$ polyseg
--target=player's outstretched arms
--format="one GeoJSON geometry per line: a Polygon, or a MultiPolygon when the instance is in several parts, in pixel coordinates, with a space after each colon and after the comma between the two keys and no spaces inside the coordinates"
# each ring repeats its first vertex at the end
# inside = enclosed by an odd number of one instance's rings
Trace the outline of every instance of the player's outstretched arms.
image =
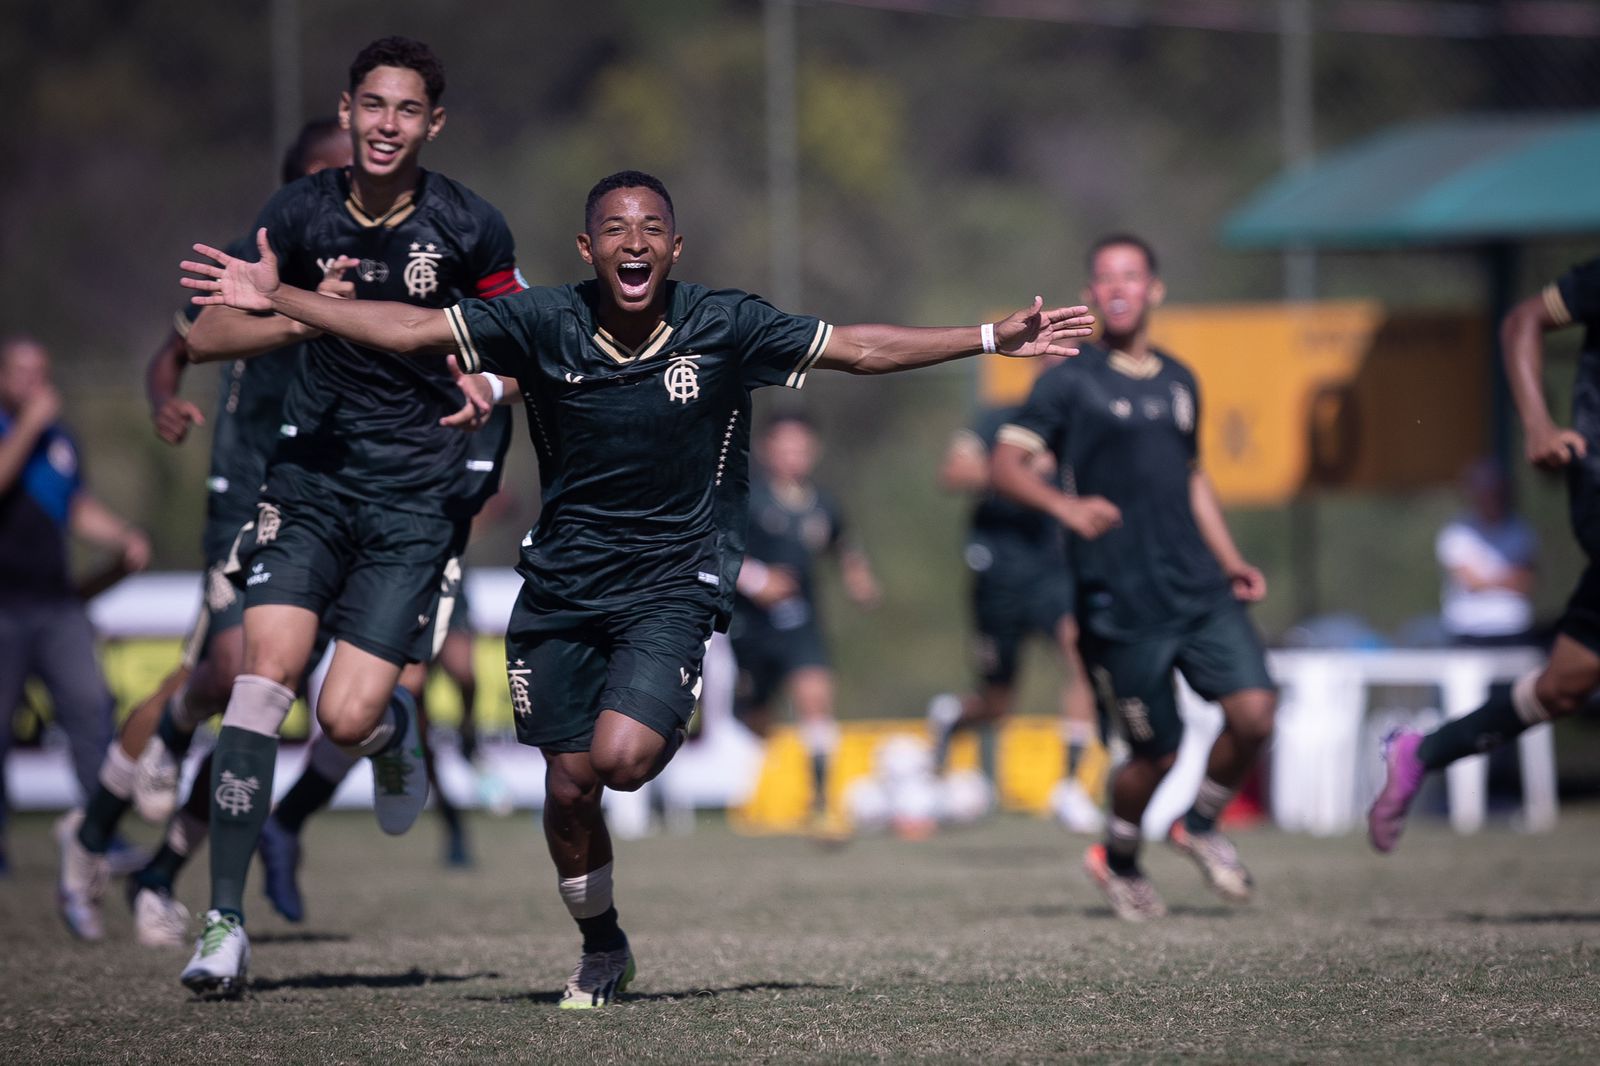
{"type": "Polygon", "coordinates": [[[1558,426],[1551,416],[1543,391],[1543,334],[1571,323],[1557,322],[1542,295],[1523,299],[1508,312],[1501,325],[1501,339],[1505,372],[1524,431],[1526,459],[1532,464],[1545,469],[1556,470],[1585,455],[1587,446],[1584,438],[1574,430],[1558,426]]]}
{"type": "Polygon", "coordinates": [[[870,324],[835,327],[827,347],[815,366],[857,374],[881,374],[918,368],[990,351],[1010,356],[1029,357],[1045,355],[1072,356],[1079,353],[1073,342],[1092,333],[1094,318],[1084,306],[1044,309],[1042,297],[1036,297],[1033,304],[988,327],[910,327],[870,324]]]}
{"type": "Polygon", "coordinates": [[[1067,494],[1044,481],[1033,470],[1031,464],[1032,453],[1017,444],[1001,441],[996,444],[991,465],[991,482],[997,492],[1020,503],[1051,515],[1077,535],[1092,540],[1121,525],[1120,509],[1108,500],[1100,496],[1080,497],[1067,494]]]}
{"type": "Polygon", "coordinates": [[[185,261],[180,266],[191,275],[181,278],[181,284],[200,293],[192,298],[195,304],[224,306],[246,312],[272,312],[318,331],[330,333],[369,348],[400,355],[442,354],[455,351],[455,342],[442,310],[418,307],[400,302],[338,299],[283,284],[264,228],[256,233],[261,259],[251,264],[208,246],[196,244],[193,249],[213,262],[185,261]]]}

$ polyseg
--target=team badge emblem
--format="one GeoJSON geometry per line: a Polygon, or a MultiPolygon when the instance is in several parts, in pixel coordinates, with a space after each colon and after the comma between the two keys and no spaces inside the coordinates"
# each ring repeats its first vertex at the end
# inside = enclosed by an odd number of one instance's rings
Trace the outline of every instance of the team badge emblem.
{"type": "Polygon", "coordinates": [[[1180,431],[1189,432],[1194,428],[1195,416],[1195,410],[1193,397],[1188,388],[1181,384],[1172,386],[1172,404],[1174,419],[1180,431]]]}
{"type": "Polygon", "coordinates": [[[437,274],[438,261],[443,258],[443,253],[439,252],[435,243],[421,244],[413,241],[408,254],[408,262],[402,275],[409,296],[415,298],[425,298],[436,292],[439,286],[437,274]]]}
{"type": "Polygon", "coordinates": [[[281,514],[277,506],[264,502],[258,502],[258,516],[256,526],[256,544],[265,545],[276,539],[281,525],[281,514]]]}
{"type": "Polygon", "coordinates": [[[698,398],[700,390],[695,360],[698,356],[678,356],[673,359],[664,372],[663,379],[670,401],[686,403],[698,398]]]}
{"type": "Polygon", "coordinates": [[[249,813],[253,808],[254,798],[261,785],[257,777],[240,778],[225,769],[220,776],[220,783],[214,796],[217,807],[226,814],[236,817],[249,813]]]}
{"type": "Polygon", "coordinates": [[[378,260],[362,259],[357,269],[357,275],[362,282],[369,283],[376,283],[380,284],[388,280],[390,273],[387,263],[378,260]]]}
{"type": "Polygon", "coordinates": [[[531,669],[525,666],[525,660],[519,659],[508,664],[508,678],[512,705],[514,712],[519,719],[528,717],[532,713],[530,687],[531,669]]]}

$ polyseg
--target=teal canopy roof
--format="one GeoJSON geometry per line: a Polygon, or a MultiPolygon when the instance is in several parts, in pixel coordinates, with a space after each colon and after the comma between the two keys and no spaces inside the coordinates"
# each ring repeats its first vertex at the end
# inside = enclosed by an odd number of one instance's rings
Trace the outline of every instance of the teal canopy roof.
{"type": "Polygon", "coordinates": [[[1463,116],[1396,127],[1324,157],[1310,166],[1281,174],[1257,192],[1223,224],[1223,242],[1239,249],[1299,246],[1338,248],[1475,243],[1600,232],[1600,114],[1463,116]]]}

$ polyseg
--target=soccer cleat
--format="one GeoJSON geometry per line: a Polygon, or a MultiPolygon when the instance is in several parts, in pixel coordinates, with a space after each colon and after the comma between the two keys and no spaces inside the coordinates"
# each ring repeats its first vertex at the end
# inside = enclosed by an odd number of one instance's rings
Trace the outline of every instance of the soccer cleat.
{"type": "Polygon", "coordinates": [[[262,828],[257,847],[263,864],[263,892],[275,911],[288,922],[298,923],[304,919],[304,906],[297,879],[301,850],[299,836],[284,828],[275,817],[269,815],[262,828]]]}
{"type": "Polygon", "coordinates": [[[154,734],[149,739],[137,761],[133,789],[134,807],[140,817],[153,824],[165,824],[177,808],[181,765],[158,734],[154,734]]]}
{"type": "Polygon", "coordinates": [[[635,962],[625,941],[623,947],[614,951],[584,952],[577,967],[567,981],[559,1005],[559,1009],[595,1009],[613,1004],[633,980],[636,973],[635,962]]]}
{"type": "Polygon", "coordinates": [[[413,825],[425,806],[429,790],[421,736],[414,703],[408,692],[397,687],[393,704],[398,719],[396,738],[386,749],[370,757],[374,784],[374,809],[380,828],[389,835],[403,835],[413,825]]]}
{"type": "Polygon", "coordinates": [[[190,917],[187,907],[173,899],[169,890],[147,887],[130,880],[128,884],[128,898],[133,914],[136,942],[146,946],[175,946],[187,943],[190,917]]]}
{"type": "Polygon", "coordinates": [[[1181,819],[1171,824],[1167,841],[1176,849],[1191,858],[1201,870],[1209,886],[1224,899],[1240,903],[1249,901],[1253,894],[1253,879],[1240,859],[1234,844],[1219,832],[1190,833],[1181,819]]]}
{"type": "Polygon", "coordinates": [[[1395,847],[1403,830],[1408,811],[1427,774],[1427,769],[1415,754],[1423,738],[1421,733],[1411,730],[1398,730],[1388,735],[1384,743],[1384,759],[1387,773],[1385,782],[1368,813],[1369,840],[1377,851],[1387,853],[1395,847]]]}
{"type": "Polygon", "coordinates": [[[1060,823],[1071,832],[1092,835],[1103,833],[1105,822],[1103,813],[1075,779],[1065,779],[1056,786],[1051,795],[1051,809],[1060,823]]]}
{"type": "Polygon", "coordinates": [[[63,816],[56,822],[54,831],[60,854],[57,894],[58,910],[71,933],[80,940],[97,941],[105,937],[101,904],[110,878],[109,864],[104,856],[92,853],[80,843],[77,833],[84,817],[82,810],[74,810],[63,816]]]}
{"type": "Polygon", "coordinates": [[[1117,917],[1126,921],[1139,922],[1166,917],[1167,909],[1151,882],[1141,874],[1130,876],[1119,875],[1110,869],[1105,845],[1097,842],[1086,850],[1084,864],[1085,872],[1101,891],[1117,917]]]}
{"type": "Polygon", "coordinates": [[[246,987],[250,952],[248,938],[240,921],[235,917],[223,915],[214,909],[205,913],[202,933],[196,942],[195,952],[180,977],[181,983],[197,994],[232,998],[242,993],[246,987]]]}

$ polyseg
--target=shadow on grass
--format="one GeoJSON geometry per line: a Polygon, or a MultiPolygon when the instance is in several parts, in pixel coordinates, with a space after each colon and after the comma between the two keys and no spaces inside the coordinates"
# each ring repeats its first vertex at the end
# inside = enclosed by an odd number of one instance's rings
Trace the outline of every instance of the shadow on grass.
{"type": "Polygon", "coordinates": [[[1506,914],[1494,914],[1479,912],[1454,912],[1449,917],[1449,921],[1466,924],[1565,924],[1600,923],[1600,911],[1553,911],[1549,912],[1517,912],[1506,914]]]}
{"type": "Polygon", "coordinates": [[[275,979],[252,979],[250,988],[256,993],[287,989],[402,988],[500,978],[499,972],[485,971],[467,974],[430,973],[415,968],[402,973],[318,973],[275,979]]]}
{"type": "Polygon", "coordinates": [[[307,931],[288,931],[284,932],[267,932],[251,935],[252,944],[283,944],[342,943],[349,942],[352,938],[350,934],[342,933],[307,931]]]}
{"type": "MultiPolygon", "coordinates": [[[[1027,912],[1034,917],[1046,919],[1076,917],[1094,920],[1116,920],[1113,911],[1107,906],[1096,906],[1080,907],[1064,905],[1042,905],[1029,908],[1027,912]]],[[[1240,908],[1223,905],[1198,906],[1183,904],[1169,905],[1169,917],[1178,918],[1233,919],[1249,912],[1240,908]]]]}
{"type": "MultiPolygon", "coordinates": [[[[644,993],[626,992],[623,997],[623,1003],[713,998],[729,994],[815,990],[836,990],[844,986],[803,982],[752,982],[743,984],[718,988],[697,988],[685,990],[644,993]]],[[[462,997],[468,1001],[502,1003],[557,1003],[561,997],[560,991],[532,991],[497,996],[469,995],[462,997]]]]}

